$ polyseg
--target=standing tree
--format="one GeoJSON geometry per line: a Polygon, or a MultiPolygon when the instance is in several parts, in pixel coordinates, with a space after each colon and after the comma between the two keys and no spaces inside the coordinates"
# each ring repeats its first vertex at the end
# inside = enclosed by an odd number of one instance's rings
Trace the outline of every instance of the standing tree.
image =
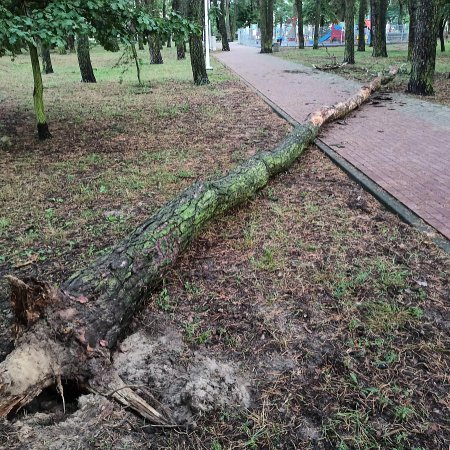
{"type": "Polygon", "coordinates": [[[367,8],[367,0],[360,0],[359,4],[358,25],[358,49],[356,49],[360,52],[364,52],[365,50],[365,19],[367,8]]]}
{"type": "Polygon", "coordinates": [[[355,64],[354,38],[354,14],[355,0],[345,0],[345,43],[344,62],[350,64],[355,64]]]}
{"type": "Polygon", "coordinates": [[[226,24],[225,0],[214,0],[214,4],[216,13],[216,22],[217,28],[221,36],[222,46],[222,51],[230,51],[228,40],[228,36],[226,24]],[[218,7],[217,1],[220,1],[220,10],[218,7]]]}
{"type": "Polygon", "coordinates": [[[319,32],[321,17],[321,0],[316,0],[316,4],[314,20],[314,32],[313,45],[313,49],[318,49],[319,41],[319,32]]]}
{"type": "MultiPolygon", "coordinates": [[[[150,64],[163,64],[163,60],[161,52],[161,42],[159,33],[158,29],[148,30],[148,37],[147,35],[149,49],[150,59],[150,64]]],[[[144,1],[151,16],[156,17],[160,14],[159,13],[156,0],[144,0],[144,1]]]]}
{"type": "Polygon", "coordinates": [[[151,29],[164,31],[169,28],[173,32],[174,28],[181,33],[187,33],[198,29],[193,25],[181,20],[174,20],[174,25],[162,19],[155,20],[147,14],[135,8],[134,0],[48,0],[40,2],[32,2],[33,9],[27,7],[31,3],[12,0],[2,0],[0,7],[0,56],[7,54],[13,55],[20,54],[23,49],[29,49],[34,83],[33,100],[39,138],[43,140],[51,137],[45,114],[43,95],[43,86],[37,48],[39,42],[45,45],[64,48],[67,35],[72,33],[79,34],[86,34],[95,30],[95,37],[106,49],[110,49],[111,42],[118,43],[119,37],[125,45],[129,45],[134,42],[135,34],[151,29]],[[133,32],[130,27],[131,22],[137,24],[133,32]]]}
{"type": "Polygon", "coordinates": [[[417,0],[416,31],[412,56],[412,66],[410,79],[407,91],[414,94],[421,95],[431,95],[434,93],[433,86],[436,56],[436,41],[437,19],[439,0],[417,0]]]}
{"type": "Polygon", "coordinates": [[[190,56],[194,82],[197,85],[202,85],[209,84],[209,81],[206,69],[205,59],[203,49],[203,45],[201,29],[203,22],[203,0],[188,0],[188,18],[198,26],[197,30],[190,33],[189,40],[190,56]]]}
{"type": "Polygon", "coordinates": [[[409,0],[408,6],[409,10],[409,26],[408,49],[408,61],[411,61],[413,52],[416,32],[416,26],[417,4],[417,0],[409,0]]]}
{"type": "Polygon", "coordinates": [[[76,41],[76,47],[78,60],[81,76],[81,81],[85,83],[96,83],[96,79],[93,70],[90,57],[89,38],[87,34],[83,33],[78,33],[76,41]]]}
{"type": "Polygon", "coordinates": [[[373,29],[373,52],[372,56],[377,57],[387,57],[386,36],[387,12],[388,0],[373,0],[373,21],[371,25],[373,29]]]}
{"type": "Polygon", "coordinates": [[[440,41],[440,48],[441,52],[445,52],[445,45],[444,32],[446,24],[450,17],[450,0],[440,0],[441,4],[439,8],[438,19],[438,34],[440,41]]]}
{"type": "Polygon", "coordinates": [[[41,44],[41,48],[42,68],[42,72],[45,74],[50,74],[54,73],[54,71],[52,65],[51,57],[50,52],[50,48],[49,46],[45,44],[41,44]]]}
{"type": "Polygon", "coordinates": [[[272,53],[273,31],[273,22],[274,0],[260,0],[260,13],[261,45],[261,53],[272,53]]]}
{"type": "MultiPolygon", "coordinates": [[[[177,59],[180,60],[185,59],[185,42],[184,35],[179,33],[174,35],[177,51],[177,59]]],[[[182,0],[172,0],[172,11],[177,14],[181,16],[185,16],[185,2],[182,2],[182,0]]]]}
{"type": "Polygon", "coordinates": [[[299,49],[304,49],[305,45],[304,41],[303,22],[303,1],[301,0],[295,0],[295,4],[297,12],[298,35],[298,39],[299,49]]]}

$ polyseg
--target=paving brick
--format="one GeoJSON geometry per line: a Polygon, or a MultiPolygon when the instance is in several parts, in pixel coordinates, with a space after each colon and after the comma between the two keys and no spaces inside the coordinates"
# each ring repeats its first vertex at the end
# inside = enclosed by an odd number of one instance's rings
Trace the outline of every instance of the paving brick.
{"type": "MultiPolygon", "coordinates": [[[[379,108],[367,103],[344,120],[327,126],[321,133],[321,139],[342,156],[443,234],[450,239],[450,108],[415,99],[402,94],[390,94],[392,99],[379,108]]],[[[252,86],[300,123],[306,121],[308,115],[319,107],[336,103],[345,99],[362,85],[331,74],[319,71],[269,55],[260,54],[256,48],[233,45],[231,52],[217,53],[217,57],[252,86]]]]}

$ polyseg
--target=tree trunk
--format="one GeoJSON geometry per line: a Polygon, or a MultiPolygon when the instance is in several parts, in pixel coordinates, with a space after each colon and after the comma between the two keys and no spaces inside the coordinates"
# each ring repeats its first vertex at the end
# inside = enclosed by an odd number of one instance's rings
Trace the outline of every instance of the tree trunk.
{"type": "Polygon", "coordinates": [[[304,44],[303,20],[303,1],[301,0],[295,0],[296,9],[297,11],[298,33],[298,43],[299,49],[304,49],[305,45],[304,44]]]}
{"type": "Polygon", "coordinates": [[[66,40],[67,44],[67,47],[70,53],[74,52],[75,50],[75,39],[74,35],[69,35],[66,40]]]}
{"type": "MultiPolygon", "coordinates": [[[[197,85],[202,85],[209,84],[209,80],[207,75],[204,52],[203,51],[203,44],[202,37],[196,34],[191,33],[189,40],[190,57],[194,83],[197,85]]],[[[203,21],[203,0],[188,0],[188,18],[202,27],[203,21]]]]}
{"type": "MultiPolygon", "coordinates": [[[[148,32],[147,38],[148,40],[149,53],[150,57],[150,64],[163,64],[163,60],[161,52],[161,40],[158,31],[153,30],[148,32]]],[[[159,17],[159,11],[157,5],[156,0],[144,0],[145,5],[146,4],[148,12],[155,17],[159,17]]]]}
{"type": "Polygon", "coordinates": [[[417,0],[409,0],[409,5],[408,3],[410,20],[409,25],[408,50],[408,61],[412,60],[416,31],[416,25],[417,21],[416,17],[417,13],[417,0]]]}
{"type": "Polygon", "coordinates": [[[260,0],[260,5],[261,27],[260,25],[261,33],[261,53],[272,53],[273,31],[273,10],[274,0],[260,0]]]}
{"type": "Polygon", "coordinates": [[[375,0],[370,0],[370,23],[371,23],[369,32],[370,34],[370,40],[369,47],[373,48],[374,32],[373,34],[374,15],[374,10],[375,0]]]}
{"type": "Polygon", "coordinates": [[[228,42],[232,42],[233,40],[233,35],[231,30],[230,15],[229,0],[221,0],[221,4],[222,2],[224,3],[225,13],[225,21],[227,37],[228,42]]]}
{"type": "Polygon", "coordinates": [[[354,36],[354,0],[345,0],[345,45],[344,58],[343,62],[350,64],[355,64],[354,36]]]}
{"type": "Polygon", "coordinates": [[[150,32],[148,36],[148,42],[150,58],[150,64],[163,64],[163,60],[161,52],[161,45],[159,37],[159,34],[156,32],[150,32]]]}
{"type": "Polygon", "coordinates": [[[412,57],[412,66],[410,79],[407,91],[417,95],[431,95],[434,93],[433,86],[436,56],[436,37],[437,17],[439,2],[438,0],[417,0],[417,25],[412,57]]]}
{"type": "Polygon", "coordinates": [[[138,46],[139,50],[144,50],[144,46],[143,35],[140,33],[139,32],[137,36],[138,38],[138,46]]]}
{"type": "Polygon", "coordinates": [[[374,0],[373,23],[372,22],[373,32],[373,37],[374,41],[373,46],[373,52],[372,56],[377,57],[387,57],[386,37],[387,9],[388,4],[388,0],[374,0]]]}
{"type": "Polygon", "coordinates": [[[358,21],[358,51],[361,52],[365,52],[365,19],[367,8],[367,0],[360,0],[359,8],[358,21]]]}
{"type": "Polygon", "coordinates": [[[41,141],[51,137],[46,119],[43,98],[43,85],[41,73],[37,48],[33,45],[29,44],[29,48],[32,68],[34,83],[33,97],[34,107],[37,123],[38,136],[41,141]]]}
{"type": "Polygon", "coordinates": [[[445,26],[447,21],[447,17],[441,17],[439,21],[438,28],[438,34],[440,41],[440,48],[441,52],[445,52],[445,43],[444,34],[445,26]]]}
{"type": "Polygon", "coordinates": [[[225,5],[225,0],[218,0],[214,0],[214,5],[217,9],[218,3],[216,2],[220,1],[220,14],[217,15],[216,20],[216,24],[218,29],[221,36],[222,46],[222,51],[230,51],[227,34],[226,23],[225,14],[226,16],[225,5]]]}
{"type": "Polygon", "coordinates": [[[96,80],[92,66],[90,57],[89,40],[88,35],[84,34],[77,34],[77,54],[78,60],[81,76],[82,82],[89,83],[96,83],[96,80]]]}
{"type": "MultiPolygon", "coordinates": [[[[174,35],[175,42],[177,49],[177,60],[180,60],[185,59],[185,43],[183,39],[178,35],[174,35]]],[[[182,7],[181,0],[172,0],[172,11],[173,11],[180,15],[184,17],[186,15],[185,14],[182,7]]]]}
{"type": "Polygon", "coordinates": [[[56,384],[63,396],[63,380],[72,380],[92,391],[114,398],[153,423],[165,425],[173,422],[170,413],[151,398],[148,403],[131,391],[111,368],[111,353],[129,326],[132,318],[142,307],[151,292],[160,285],[167,269],[210,220],[247,200],[267,184],[270,178],[287,170],[313,141],[324,124],[343,117],[368,99],[368,97],[391,77],[378,77],[347,100],[331,107],[323,108],[310,115],[306,124],[297,126],[274,150],[260,152],[220,179],[194,184],[162,208],[127,237],[89,267],[74,274],[58,288],[32,279],[22,280],[8,276],[11,287],[11,300],[15,317],[16,347],[0,365],[0,418],[27,404],[46,387],[56,384]]]}
{"type": "Polygon", "coordinates": [[[237,29],[237,11],[238,13],[237,4],[237,0],[234,0],[233,7],[233,14],[232,29],[233,39],[234,41],[234,36],[236,35],[237,29]]]}
{"type": "Polygon", "coordinates": [[[41,44],[42,69],[43,74],[50,74],[54,73],[54,71],[52,65],[51,57],[50,52],[50,48],[49,46],[45,44],[41,44]]]}
{"type": "Polygon", "coordinates": [[[318,49],[319,43],[319,33],[321,14],[321,0],[316,0],[316,5],[314,23],[314,32],[313,45],[313,49],[318,49]]]}

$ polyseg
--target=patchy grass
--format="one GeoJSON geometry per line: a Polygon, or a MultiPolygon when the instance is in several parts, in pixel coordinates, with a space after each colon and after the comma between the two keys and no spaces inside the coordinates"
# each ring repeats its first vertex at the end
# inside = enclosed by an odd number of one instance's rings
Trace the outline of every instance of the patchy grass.
{"type": "MultiPolygon", "coordinates": [[[[450,440],[449,352],[449,258],[426,237],[399,221],[326,159],[317,149],[311,148],[288,172],[279,176],[244,206],[212,222],[166,277],[161,291],[152,294],[145,309],[131,326],[130,333],[139,330],[160,343],[168,329],[182,337],[181,365],[189,367],[199,355],[233,364],[250,386],[251,402],[248,406],[217,407],[212,411],[197,411],[193,421],[184,428],[163,430],[153,427],[110,402],[90,422],[68,419],[63,436],[67,448],[87,448],[232,449],[442,449],[450,440]]],[[[13,145],[2,151],[6,183],[1,186],[0,218],[1,273],[38,276],[57,282],[73,270],[89,262],[194,179],[222,172],[258,150],[272,146],[289,128],[246,88],[220,74],[208,88],[193,88],[187,64],[183,79],[152,82],[139,89],[128,78],[120,84],[105,78],[95,86],[78,85],[62,76],[48,102],[55,139],[42,145],[31,138],[32,114],[24,114],[19,98],[29,102],[24,82],[18,74],[17,97],[8,97],[0,115],[13,145]],[[69,90],[76,92],[70,109],[62,99],[69,90]]],[[[51,448],[51,437],[59,431],[52,412],[45,412],[0,425],[9,448],[51,448]]],[[[55,56],[54,67],[69,64],[75,70],[74,55],[55,56]]],[[[154,386],[156,381],[142,369],[141,377],[126,382],[154,386]]],[[[162,376],[177,363],[169,357],[162,376]]],[[[153,70],[165,70],[144,65],[144,79],[153,70]]],[[[5,302],[1,310],[10,314],[5,302]]]]}
{"type": "Polygon", "coordinates": [[[197,428],[186,434],[154,435],[160,448],[381,449],[444,448],[450,437],[447,418],[450,411],[448,383],[450,333],[447,320],[450,259],[425,237],[402,223],[338,170],[316,148],[311,150],[285,175],[274,181],[246,206],[213,223],[165,280],[165,288],[177,302],[175,314],[161,314],[151,303],[143,326],[150,328],[158,322],[184,331],[186,341],[194,352],[205,346],[210,355],[221,355],[239,364],[250,377],[254,392],[253,405],[249,410],[222,411],[198,417],[197,428]],[[185,283],[196,285],[196,297],[186,293],[185,283]],[[200,338],[207,331],[207,339],[200,338]]]}
{"type": "MultiPolygon", "coordinates": [[[[367,46],[365,52],[355,52],[356,65],[347,65],[333,71],[346,78],[362,82],[370,82],[379,72],[387,72],[391,66],[400,67],[401,71],[394,81],[389,86],[389,91],[406,92],[411,65],[407,60],[407,44],[393,44],[388,46],[388,58],[372,58],[372,49],[367,46]]],[[[301,50],[294,48],[282,48],[281,52],[273,54],[284,59],[310,66],[322,66],[334,63],[334,57],[338,64],[344,59],[344,47],[322,47],[316,50],[309,48],[301,50]]],[[[447,76],[450,72],[450,51],[447,47],[446,52],[440,52],[440,46],[437,51],[435,83],[435,95],[427,98],[450,107],[450,80],[447,76]]]]}
{"type": "Polygon", "coordinates": [[[52,55],[55,74],[44,76],[46,106],[53,139],[42,143],[37,141],[32,110],[32,78],[27,54],[12,61],[5,58],[0,59],[0,91],[5,96],[0,113],[3,132],[11,143],[2,149],[2,182],[0,188],[0,275],[24,267],[23,273],[45,276],[56,282],[76,268],[85,265],[108,246],[130,231],[165,202],[197,179],[220,174],[264,146],[276,143],[289,129],[280,118],[274,118],[269,108],[235,80],[218,64],[210,75],[211,85],[200,88],[193,86],[189,60],[177,61],[175,49],[163,49],[165,64],[150,66],[147,52],[141,52],[143,86],[137,86],[132,65],[125,73],[122,67],[113,67],[121,55],[105,52],[96,47],[92,52],[93,63],[96,68],[97,84],[80,84],[76,55],[52,55]]]}

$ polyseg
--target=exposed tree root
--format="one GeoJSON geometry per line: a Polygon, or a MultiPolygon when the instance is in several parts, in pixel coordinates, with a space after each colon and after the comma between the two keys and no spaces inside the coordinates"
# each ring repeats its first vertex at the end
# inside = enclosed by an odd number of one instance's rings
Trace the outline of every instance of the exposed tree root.
{"type": "Polygon", "coordinates": [[[55,383],[61,385],[61,380],[75,380],[90,390],[113,398],[154,424],[162,426],[173,425],[172,414],[141,388],[141,396],[128,387],[111,368],[110,353],[135,314],[154,289],[159,285],[167,267],[174,263],[179,255],[210,219],[243,202],[267,184],[269,178],[287,169],[314,140],[321,127],[326,123],[344,116],[364,103],[372,93],[391,80],[397,72],[394,68],[388,77],[379,76],[347,100],[330,107],[325,107],[311,114],[306,124],[297,126],[275,149],[258,153],[220,179],[194,184],[162,208],[104,256],[85,269],[73,275],[56,290],[49,284],[30,279],[24,281],[8,275],[11,288],[11,299],[15,316],[16,347],[0,365],[0,417],[25,406],[45,388],[55,383]]]}

